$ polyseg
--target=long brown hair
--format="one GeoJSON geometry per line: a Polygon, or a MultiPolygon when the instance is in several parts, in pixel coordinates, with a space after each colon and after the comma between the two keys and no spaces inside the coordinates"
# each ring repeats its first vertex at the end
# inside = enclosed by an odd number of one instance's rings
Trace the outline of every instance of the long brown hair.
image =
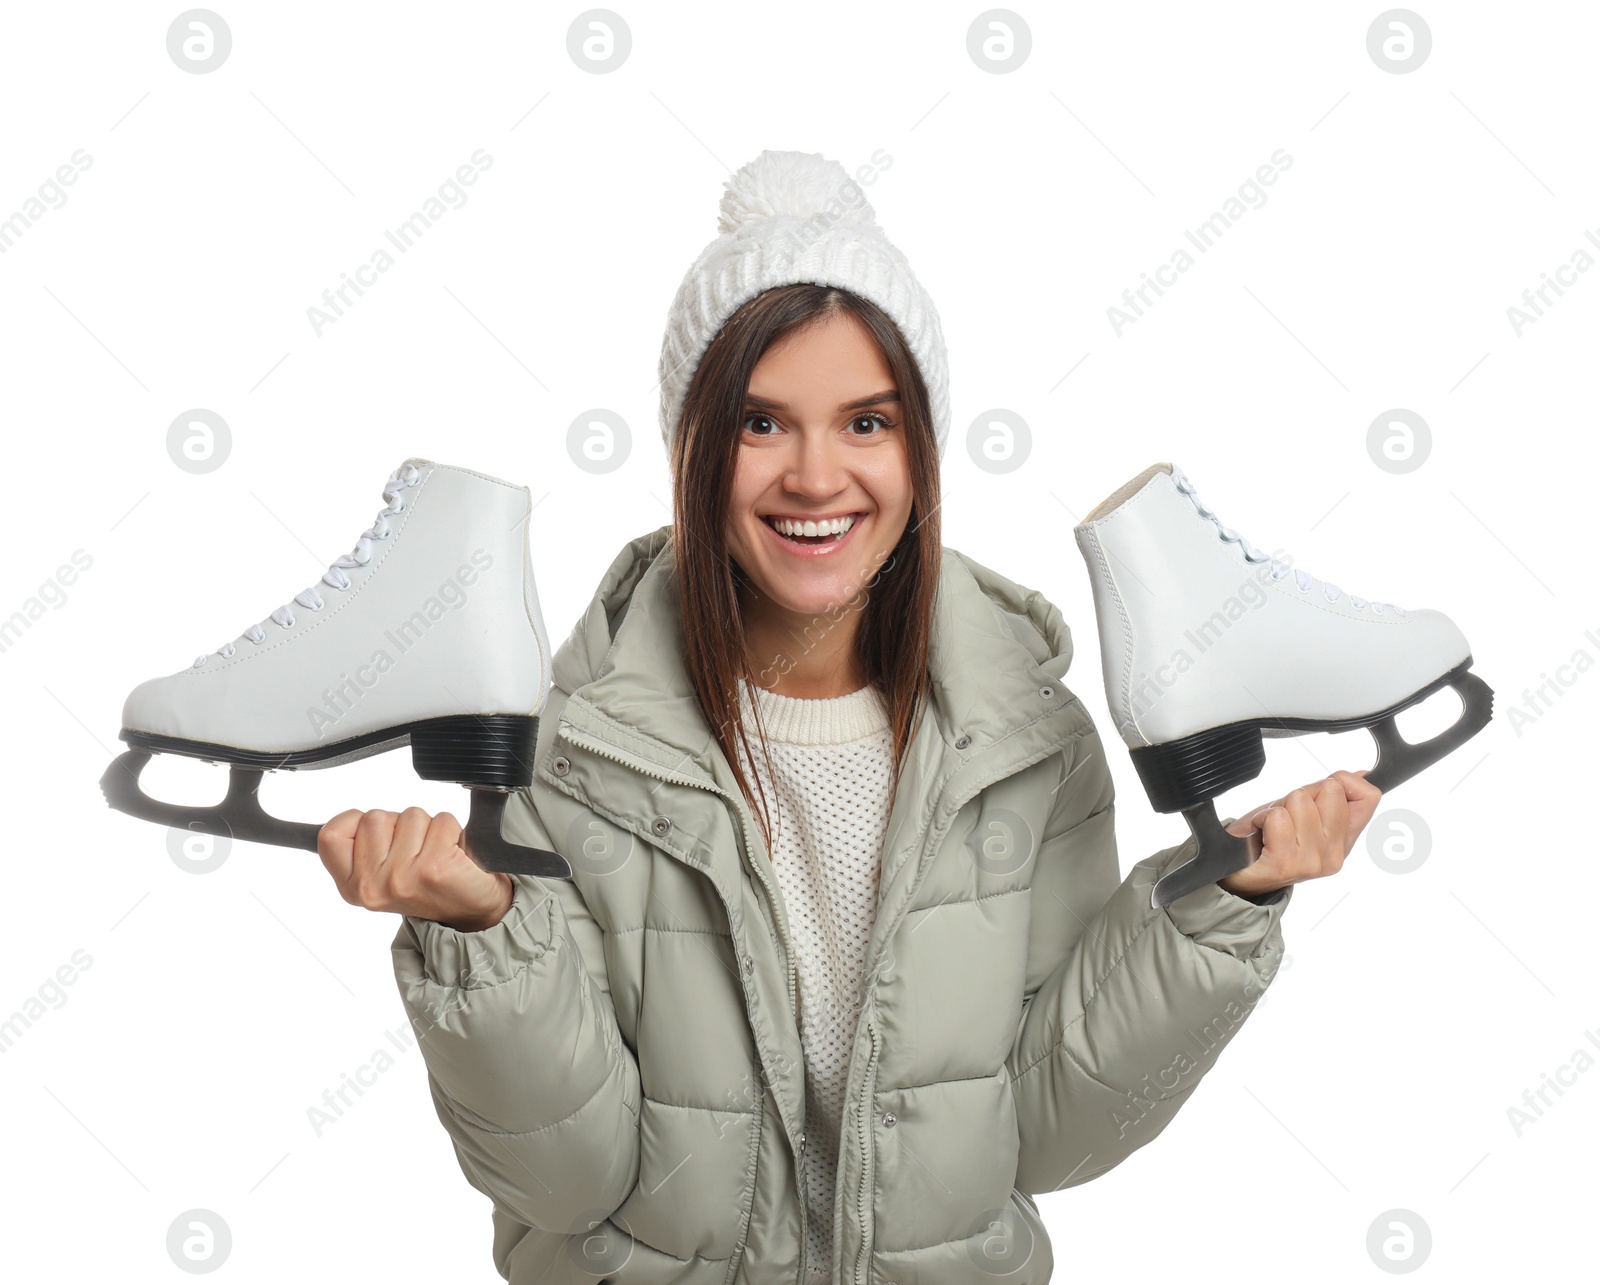
{"type": "MultiPolygon", "coordinates": [[[[735,680],[771,687],[768,675],[781,657],[755,674],[747,651],[740,589],[759,592],[728,551],[727,519],[750,377],[761,356],[780,339],[831,316],[847,312],[863,323],[882,351],[900,396],[900,431],[905,434],[913,501],[906,529],[890,556],[846,604],[834,604],[805,631],[830,629],[843,611],[862,610],[855,646],[856,657],[888,708],[894,761],[890,806],[898,789],[904,758],[927,694],[928,656],[941,556],[938,454],[928,393],[916,361],[896,323],[877,305],[851,292],[814,282],[773,288],[744,303],[721,328],[703,353],[686,393],[681,420],[673,440],[673,555],[678,579],[687,668],[702,710],[753,812],[759,807],[735,746],[750,750],[735,680]]],[[[770,852],[773,834],[763,791],[759,809],[764,839],[770,852]]],[[[767,744],[756,707],[756,732],[765,756],[767,744]]]]}

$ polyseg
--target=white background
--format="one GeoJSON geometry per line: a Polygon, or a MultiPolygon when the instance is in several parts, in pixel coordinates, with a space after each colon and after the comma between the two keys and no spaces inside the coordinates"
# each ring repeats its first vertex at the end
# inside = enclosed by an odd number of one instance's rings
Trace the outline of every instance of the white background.
{"type": "MultiPolygon", "coordinates": [[[[244,844],[204,877],[169,860],[163,831],[107,810],[97,789],[130,687],[220,645],[318,577],[373,519],[386,475],[417,454],[530,484],[539,586],[552,639],[562,640],[621,545],[670,519],[654,382],[665,311],[687,265],[713,233],[722,179],[766,147],[818,151],[854,169],[881,148],[893,159],[867,196],[939,306],[949,348],[953,427],[943,466],[945,543],[1052,598],[1079,649],[1069,677],[1114,751],[1123,867],[1183,837],[1182,819],[1152,813],[1106,713],[1089,588],[1071,525],[1152,460],[1178,461],[1223,521],[1350,593],[1451,614],[1498,698],[1492,727],[1385,801],[1424,817],[1434,846],[1416,873],[1388,874],[1359,846],[1340,875],[1298,887],[1284,926],[1291,962],[1170,1129],[1106,1177],[1042,1198],[1061,1278],[1376,1280],[1367,1228],[1386,1209],[1413,1210],[1432,1230],[1424,1278],[1459,1281],[1589,1276],[1600,1066],[1582,1072],[1519,1137],[1506,1112],[1600,1033],[1593,951],[1593,739],[1600,679],[1586,667],[1543,713],[1523,696],[1579,653],[1600,658],[1592,521],[1599,272],[1587,272],[1519,336],[1506,311],[1600,232],[1594,61],[1600,14],[1591,4],[1421,5],[1433,51],[1407,75],[1380,69],[1365,42],[1382,3],[1023,6],[1032,53],[1008,75],[984,71],[966,51],[975,4],[618,4],[633,46],[617,71],[586,72],[567,52],[577,5],[239,5],[219,2],[233,50],[213,73],[181,71],[165,46],[180,5],[16,6],[0,53],[0,220],[21,209],[80,148],[93,162],[0,256],[0,394],[7,437],[0,617],[21,609],[78,549],[93,563],[0,658],[9,850],[0,1016],[19,1010],[80,949],[93,961],[3,1054],[5,1275],[17,1280],[174,1280],[166,1228],[185,1209],[216,1210],[234,1234],[226,1277],[491,1281],[489,1204],[461,1176],[413,1048],[319,1138],[306,1111],[404,1024],[388,953],[398,920],[346,905],[313,854],[244,844]],[[494,163],[423,239],[319,337],[306,314],[480,148],[494,163]],[[1294,163],[1194,267],[1119,336],[1106,314],[1280,148],[1294,163]],[[615,473],[586,474],[567,455],[567,426],[593,406],[625,418],[633,450],[615,473]],[[227,462],[198,476],[168,458],[168,426],[191,407],[215,411],[232,430],[227,462]],[[1425,419],[1433,442],[1421,467],[1396,475],[1368,455],[1368,426],[1397,406],[1425,419]],[[1031,454],[1003,475],[977,467],[968,430],[998,406],[1031,426],[1031,454]]],[[[272,776],[262,795],[280,814],[318,822],[346,807],[464,808],[459,788],[417,783],[403,752],[331,772],[272,776]]],[[[1359,733],[1270,744],[1267,772],[1220,803],[1231,813],[1373,756],[1359,733]]],[[[189,765],[219,795],[223,769],[189,765]]]]}

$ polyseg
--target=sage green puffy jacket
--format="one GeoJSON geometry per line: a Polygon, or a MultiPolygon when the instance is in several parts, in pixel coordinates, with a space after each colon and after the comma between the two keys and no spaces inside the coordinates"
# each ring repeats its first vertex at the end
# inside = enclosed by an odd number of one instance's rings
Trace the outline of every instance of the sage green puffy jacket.
{"type": "MultiPolygon", "coordinates": [[[[804,1280],[804,1066],[785,909],[760,834],[698,707],[686,672],[668,526],[624,547],[553,664],[553,687],[539,724],[534,782],[507,806],[507,834],[561,852],[574,867],[571,881],[518,878],[513,907],[500,924],[476,934],[405,916],[392,946],[396,980],[425,1058],[433,1101],[468,1181],[492,1200],[494,1266],[514,1285],[603,1281],[766,1285],[804,1280]]],[[[1038,1284],[1051,1278],[1052,1252],[1033,1197],[1100,1176],[1160,1134],[1269,984],[1284,949],[1280,924],[1291,890],[1259,905],[1210,884],[1161,910],[1150,905],[1154,879],[1194,855],[1193,838],[1119,873],[1107,755],[1084,706],[1062,683],[1073,649],[1062,615],[1048,600],[945,548],[930,661],[932,702],[913,739],[883,846],[878,899],[850,1065],[834,1203],[833,1285],[1038,1284]]]]}

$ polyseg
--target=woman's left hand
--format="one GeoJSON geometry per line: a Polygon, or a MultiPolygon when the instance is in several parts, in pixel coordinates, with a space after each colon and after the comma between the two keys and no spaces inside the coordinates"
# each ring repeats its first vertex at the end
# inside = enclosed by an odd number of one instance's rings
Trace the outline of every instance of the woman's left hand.
{"type": "Polygon", "coordinates": [[[1220,887],[1239,896],[1256,896],[1299,882],[1338,873],[1361,831],[1373,817],[1383,792],[1366,781],[1364,769],[1360,772],[1338,771],[1320,781],[1293,790],[1283,798],[1255,810],[1226,827],[1228,833],[1248,839],[1253,863],[1217,881],[1220,887]]]}

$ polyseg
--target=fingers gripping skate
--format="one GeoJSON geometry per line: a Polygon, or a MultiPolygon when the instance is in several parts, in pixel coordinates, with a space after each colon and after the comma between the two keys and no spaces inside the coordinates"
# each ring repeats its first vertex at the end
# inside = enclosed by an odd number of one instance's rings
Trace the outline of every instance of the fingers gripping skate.
{"type": "Polygon", "coordinates": [[[1269,719],[1211,729],[1176,742],[1134,750],[1132,758],[1155,808],[1161,812],[1182,811],[1196,840],[1197,856],[1157,881],[1152,892],[1152,905],[1159,908],[1251,864],[1249,840],[1226,832],[1211,801],[1227,789],[1257,776],[1266,762],[1260,734],[1263,726],[1298,732],[1337,732],[1364,728],[1372,734],[1379,753],[1365,779],[1385,792],[1434,764],[1482,730],[1492,720],[1493,692],[1484,680],[1469,671],[1471,657],[1463,663],[1394,706],[1365,718],[1332,721],[1291,718],[1269,719]],[[1463,712],[1453,725],[1426,741],[1411,744],[1400,735],[1395,716],[1446,686],[1453,688],[1462,700],[1463,712]]]}

